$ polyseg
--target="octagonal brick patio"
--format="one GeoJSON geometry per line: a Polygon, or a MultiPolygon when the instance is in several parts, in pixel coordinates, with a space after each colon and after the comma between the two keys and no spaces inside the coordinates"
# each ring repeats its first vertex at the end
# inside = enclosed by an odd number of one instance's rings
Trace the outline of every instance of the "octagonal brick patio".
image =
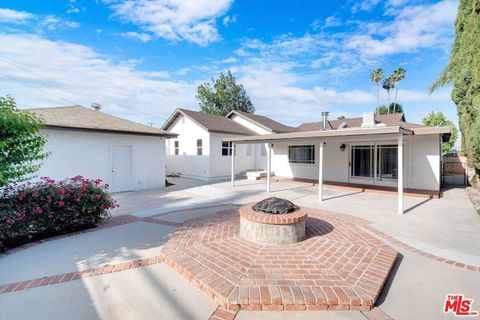
{"type": "Polygon", "coordinates": [[[187,221],[179,227],[162,249],[162,258],[165,262],[225,308],[233,310],[369,310],[373,307],[394,264],[397,252],[362,228],[368,221],[347,215],[306,208],[308,212],[306,227],[306,240],[295,244],[281,245],[262,245],[249,242],[239,236],[239,217],[238,210],[230,210],[187,221]]]}

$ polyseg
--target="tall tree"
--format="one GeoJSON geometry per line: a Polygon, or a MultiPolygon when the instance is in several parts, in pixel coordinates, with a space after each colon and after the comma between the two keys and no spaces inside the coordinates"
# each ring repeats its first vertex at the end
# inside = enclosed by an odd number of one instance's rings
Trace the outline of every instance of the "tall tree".
{"type": "Polygon", "coordinates": [[[442,143],[442,151],[444,154],[453,149],[457,140],[458,136],[457,129],[453,121],[447,119],[442,112],[436,112],[431,111],[427,116],[422,119],[422,123],[427,126],[434,127],[443,127],[447,126],[451,128],[451,132],[450,141],[442,143]]]}
{"type": "Polygon", "coordinates": [[[380,106],[379,98],[380,84],[381,82],[384,78],[384,72],[382,68],[378,68],[373,69],[370,76],[371,81],[375,83],[377,88],[377,100],[376,113],[379,114],[379,104],[380,106]]]}
{"type": "Polygon", "coordinates": [[[42,151],[47,139],[40,133],[40,129],[44,126],[42,120],[32,114],[17,109],[15,100],[9,96],[5,97],[0,97],[0,187],[6,185],[11,182],[21,180],[27,178],[38,170],[41,164],[41,160],[47,157],[47,153],[42,151]]]}
{"type": "MultiPolygon", "coordinates": [[[[394,87],[395,86],[394,81],[393,83],[390,77],[385,79],[384,80],[382,86],[387,92],[388,96],[388,106],[390,107],[390,103],[391,99],[390,96],[390,92],[394,87]]],[[[389,110],[388,114],[389,112],[390,114],[390,109],[389,110]]]]}
{"type": "Polygon", "coordinates": [[[434,82],[430,88],[431,91],[447,84],[452,84],[453,88],[451,94],[452,99],[456,105],[459,118],[459,125],[462,136],[462,146],[463,152],[468,158],[470,165],[476,169],[477,176],[480,174],[480,0],[463,0],[459,2],[459,7],[455,25],[455,39],[453,45],[449,63],[439,78],[434,82]]]}
{"type": "Polygon", "coordinates": [[[218,79],[212,79],[212,83],[205,83],[198,86],[196,98],[198,99],[202,112],[224,116],[233,110],[237,110],[250,113],[254,113],[255,109],[242,84],[237,84],[235,79],[231,72],[227,70],[227,74],[221,73],[220,74],[218,79]]]}
{"type": "Polygon", "coordinates": [[[393,73],[390,77],[391,81],[394,83],[395,91],[395,97],[394,101],[395,105],[397,104],[398,88],[398,87],[399,82],[405,79],[406,74],[406,70],[403,68],[396,68],[393,73]]]}
{"type": "Polygon", "coordinates": [[[391,113],[401,113],[403,112],[403,108],[402,104],[398,103],[393,103],[393,102],[388,105],[388,106],[384,104],[380,105],[378,109],[379,111],[378,115],[385,115],[391,113]]]}

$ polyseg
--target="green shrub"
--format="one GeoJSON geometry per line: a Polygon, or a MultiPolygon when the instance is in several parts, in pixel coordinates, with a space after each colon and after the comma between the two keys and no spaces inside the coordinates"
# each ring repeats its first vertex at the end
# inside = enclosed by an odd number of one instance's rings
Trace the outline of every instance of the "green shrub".
{"type": "Polygon", "coordinates": [[[107,192],[108,185],[102,184],[101,180],[91,180],[79,176],[65,180],[58,181],[48,178],[42,178],[40,182],[33,183],[13,184],[2,189],[0,193],[0,251],[39,239],[93,227],[103,220],[109,217],[109,210],[117,206],[115,202],[107,192]]]}

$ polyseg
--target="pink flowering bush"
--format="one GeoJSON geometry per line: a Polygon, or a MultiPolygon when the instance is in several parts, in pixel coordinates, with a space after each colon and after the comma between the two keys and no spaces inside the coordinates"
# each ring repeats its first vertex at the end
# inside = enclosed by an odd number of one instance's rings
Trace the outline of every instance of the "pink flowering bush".
{"type": "Polygon", "coordinates": [[[107,193],[108,185],[102,184],[101,180],[91,180],[78,176],[67,180],[58,181],[48,178],[42,178],[40,182],[34,183],[14,184],[4,188],[0,191],[0,251],[38,239],[83,229],[93,227],[103,220],[109,217],[109,210],[117,206],[111,196],[107,193]]]}

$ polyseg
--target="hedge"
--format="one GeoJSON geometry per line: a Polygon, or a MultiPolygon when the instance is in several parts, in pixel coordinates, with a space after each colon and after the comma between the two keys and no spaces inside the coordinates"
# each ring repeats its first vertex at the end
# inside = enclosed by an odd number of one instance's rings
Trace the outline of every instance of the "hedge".
{"type": "Polygon", "coordinates": [[[107,192],[108,186],[98,179],[97,180],[85,179],[81,175],[73,178],[57,181],[46,177],[35,183],[12,184],[0,190],[0,252],[25,243],[40,239],[93,227],[110,216],[109,211],[118,205],[107,192]]]}

